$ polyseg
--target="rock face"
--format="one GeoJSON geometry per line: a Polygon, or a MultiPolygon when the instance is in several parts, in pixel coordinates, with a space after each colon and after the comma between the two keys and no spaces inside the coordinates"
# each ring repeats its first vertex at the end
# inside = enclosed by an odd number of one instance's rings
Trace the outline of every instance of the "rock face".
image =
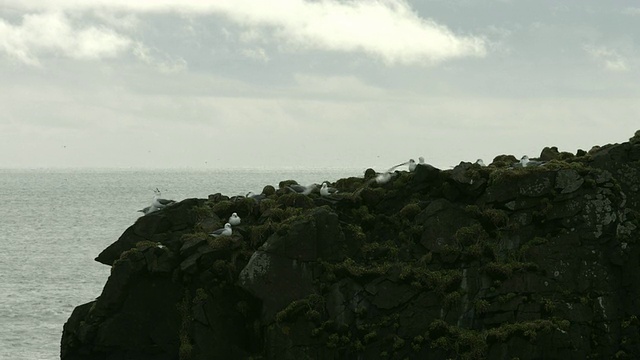
{"type": "Polygon", "coordinates": [[[547,147],[542,155],[551,161],[540,167],[510,168],[508,156],[500,156],[488,168],[466,162],[447,172],[421,165],[412,173],[399,171],[391,181],[380,186],[364,178],[341,179],[333,185],[340,191],[334,198],[287,193],[284,186],[264,199],[230,199],[220,194],[205,199],[189,199],[141,218],[96,259],[112,267],[112,272],[98,300],[77,307],[63,329],[61,359],[377,359],[443,359],[640,358],[640,229],[640,135],[628,142],[604,147],[577,157],[547,147]],[[243,220],[231,236],[214,238],[207,235],[235,211],[243,220]]]}

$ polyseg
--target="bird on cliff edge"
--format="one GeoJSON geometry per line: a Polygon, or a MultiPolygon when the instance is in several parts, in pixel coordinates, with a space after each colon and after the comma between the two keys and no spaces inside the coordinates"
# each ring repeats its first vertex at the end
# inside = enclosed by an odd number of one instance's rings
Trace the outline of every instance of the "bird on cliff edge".
{"type": "MultiPolygon", "coordinates": [[[[532,160],[531,161],[527,155],[524,155],[521,159],[519,163],[521,167],[528,167],[535,166],[539,166],[544,164],[544,162],[540,161],[532,160]]],[[[517,162],[516,165],[518,164],[517,162]]]]}
{"type": "Polygon", "coordinates": [[[375,182],[379,184],[383,184],[389,182],[393,176],[393,172],[399,167],[406,165],[410,163],[410,160],[409,162],[405,162],[392,167],[383,173],[379,174],[375,177],[375,182]]]}
{"type": "Polygon", "coordinates": [[[142,213],[146,215],[156,211],[163,209],[168,206],[176,203],[175,201],[166,199],[160,198],[161,194],[159,189],[157,187],[154,191],[154,196],[152,200],[151,205],[137,211],[142,213]]]}
{"type": "Polygon", "coordinates": [[[235,211],[231,216],[228,221],[232,226],[236,226],[240,224],[241,223],[241,219],[237,214],[235,211]]]}
{"type": "Polygon", "coordinates": [[[265,194],[255,194],[251,191],[246,194],[246,198],[249,198],[254,200],[259,203],[259,202],[267,197],[265,194]]]}
{"type": "Polygon", "coordinates": [[[339,191],[335,188],[331,187],[329,187],[327,182],[324,182],[321,187],[320,192],[321,196],[325,197],[330,196],[337,193],[339,191]]]}
{"type": "Polygon", "coordinates": [[[318,186],[316,183],[307,186],[303,186],[298,184],[292,184],[286,187],[293,191],[304,195],[308,195],[312,193],[318,186]]]}
{"type": "Polygon", "coordinates": [[[416,169],[417,164],[416,163],[414,159],[410,159],[408,164],[408,168],[410,172],[414,172],[416,169]]]}
{"type": "Polygon", "coordinates": [[[224,236],[228,236],[232,235],[232,226],[230,223],[226,223],[224,227],[225,228],[218,229],[209,234],[211,236],[215,237],[224,236]]]}

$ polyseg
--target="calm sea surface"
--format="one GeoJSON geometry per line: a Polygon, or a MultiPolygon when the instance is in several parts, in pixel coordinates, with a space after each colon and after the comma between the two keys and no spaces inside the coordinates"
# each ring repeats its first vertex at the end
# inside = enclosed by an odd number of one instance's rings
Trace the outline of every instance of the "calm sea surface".
{"type": "Polygon", "coordinates": [[[164,198],[179,200],[192,197],[205,198],[210,194],[219,192],[231,196],[252,191],[259,194],[265,185],[277,185],[280,180],[295,179],[301,184],[319,183],[349,176],[362,176],[364,169],[265,170],[165,170],[0,170],[0,359],[15,360],[59,359],[59,348],[62,328],[75,306],[94,300],[100,294],[111,269],[92,260],[107,246],[118,239],[122,232],[140,216],[137,210],[149,205],[156,187],[160,189],[164,198]]]}

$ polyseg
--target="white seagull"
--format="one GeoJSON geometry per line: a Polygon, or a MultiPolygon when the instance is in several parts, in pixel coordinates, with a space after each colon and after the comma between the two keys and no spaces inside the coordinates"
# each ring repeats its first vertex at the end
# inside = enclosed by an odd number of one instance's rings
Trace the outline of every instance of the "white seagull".
{"type": "Polygon", "coordinates": [[[543,164],[543,162],[542,161],[530,160],[528,156],[526,155],[524,155],[521,159],[519,163],[522,167],[539,166],[543,164]]]}
{"type": "Polygon", "coordinates": [[[155,208],[157,210],[165,208],[167,206],[175,203],[175,201],[160,198],[161,194],[158,188],[157,190],[157,187],[154,191],[154,196],[152,201],[151,208],[155,208]]]}
{"type": "Polygon", "coordinates": [[[174,201],[160,198],[161,194],[157,187],[154,191],[154,196],[152,200],[151,205],[137,211],[143,213],[146,215],[159,210],[163,209],[168,206],[177,203],[174,201]]]}
{"type": "Polygon", "coordinates": [[[320,192],[321,196],[329,196],[334,194],[338,192],[337,188],[329,187],[327,182],[324,182],[321,187],[320,192]]]}
{"type": "Polygon", "coordinates": [[[375,179],[376,183],[381,184],[387,183],[392,177],[394,172],[397,168],[408,164],[410,162],[404,162],[389,169],[385,172],[378,175],[377,175],[375,179]]]}
{"type": "Polygon", "coordinates": [[[410,172],[414,172],[416,168],[417,165],[414,159],[410,159],[409,162],[408,167],[409,165],[409,170],[410,172]]]}
{"type": "Polygon", "coordinates": [[[266,195],[262,194],[254,194],[253,192],[249,192],[246,194],[246,198],[248,198],[256,200],[258,202],[259,202],[265,198],[266,198],[266,195]]]}
{"type": "Polygon", "coordinates": [[[209,234],[211,236],[216,237],[223,236],[227,236],[232,235],[232,227],[230,223],[226,223],[224,227],[225,228],[218,229],[209,234]]]}
{"type": "Polygon", "coordinates": [[[228,222],[230,225],[235,226],[239,225],[241,222],[241,218],[236,214],[238,213],[234,212],[229,219],[228,222]]]}
{"type": "Polygon", "coordinates": [[[483,161],[482,159],[476,159],[478,160],[474,163],[476,164],[482,166],[480,167],[484,167],[486,166],[483,161]]]}

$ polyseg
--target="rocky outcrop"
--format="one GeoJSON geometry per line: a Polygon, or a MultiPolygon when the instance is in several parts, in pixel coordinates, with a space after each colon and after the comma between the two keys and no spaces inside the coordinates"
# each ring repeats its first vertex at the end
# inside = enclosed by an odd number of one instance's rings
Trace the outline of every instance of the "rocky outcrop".
{"type": "Polygon", "coordinates": [[[214,195],[206,199],[189,199],[140,219],[96,259],[113,269],[99,299],[76,308],[63,330],[61,359],[353,359],[441,359],[640,358],[640,246],[639,242],[640,132],[629,141],[574,155],[546,147],[540,156],[547,162],[541,167],[512,168],[513,156],[500,156],[488,167],[464,162],[447,172],[421,165],[412,173],[399,171],[391,181],[380,186],[371,180],[376,174],[369,170],[363,178],[341,179],[332,185],[340,190],[332,199],[287,192],[285,182],[262,200],[214,195]],[[231,236],[211,237],[206,234],[220,226],[235,211],[244,219],[231,236]]]}

